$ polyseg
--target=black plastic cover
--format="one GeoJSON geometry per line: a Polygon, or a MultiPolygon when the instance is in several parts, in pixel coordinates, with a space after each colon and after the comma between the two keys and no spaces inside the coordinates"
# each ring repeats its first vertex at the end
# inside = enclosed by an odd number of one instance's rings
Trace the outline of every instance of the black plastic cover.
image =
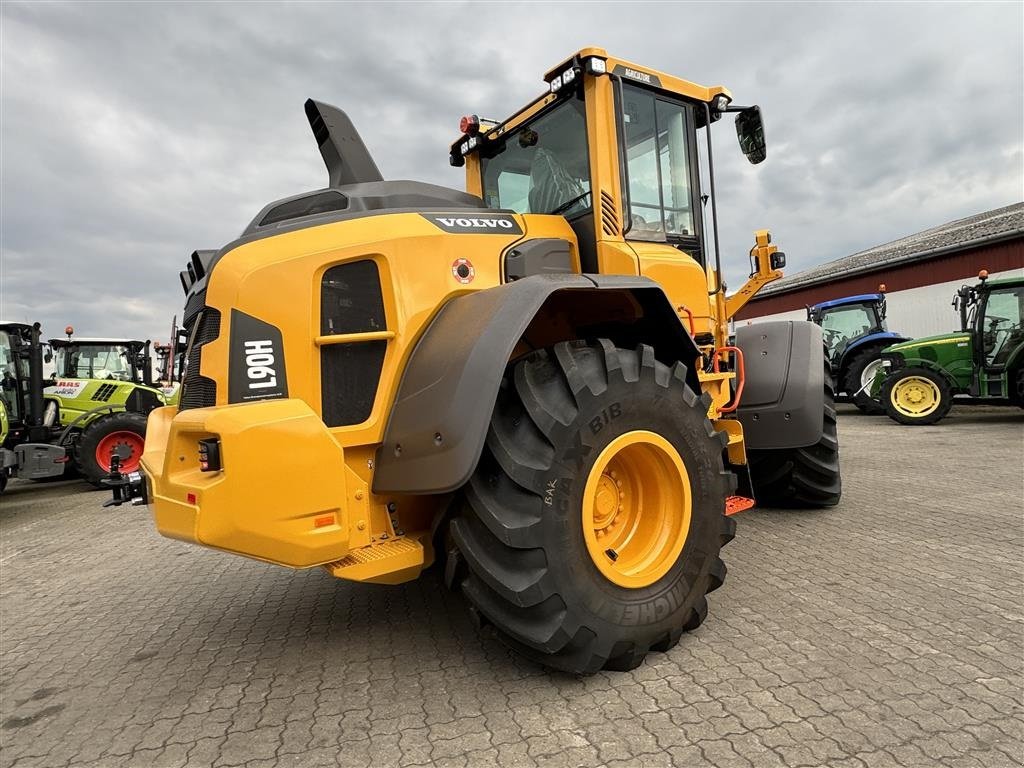
{"type": "Polygon", "coordinates": [[[774,449],[804,447],[815,444],[821,439],[824,421],[824,349],[820,327],[807,321],[775,321],[743,326],[737,330],[735,343],[744,353],[746,378],[738,418],[743,427],[747,449],[774,449]]]}

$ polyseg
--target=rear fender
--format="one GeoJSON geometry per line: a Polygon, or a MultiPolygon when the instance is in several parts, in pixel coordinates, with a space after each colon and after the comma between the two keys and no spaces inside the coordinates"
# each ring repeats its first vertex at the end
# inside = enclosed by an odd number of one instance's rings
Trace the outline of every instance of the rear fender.
{"type": "Polygon", "coordinates": [[[693,362],[700,354],[658,283],[642,277],[566,274],[546,274],[529,276],[515,282],[457,297],[443,306],[414,348],[402,376],[381,447],[377,453],[373,485],[374,493],[436,494],[450,492],[462,486],[469,478],[480,457],[506,364],[516,355],[568,339],[606,337],[623,347],[649,343],[662,363],[680,360],[689,365],[688,382],[696,393],[701,390],[693,362]],[[526,337],[529,345],[519,344],[526,337]]]}
{"type": "Polygon", "coordinates": [[[743,351],[746,362],[745,388],[738,413],[748,449],[784,449],[813,445],[822,438],[824,419],[824,395],[825,355],[820,326],[804,321],[775,321],[743,326],[737,330],[736,343],[743,351]]]}

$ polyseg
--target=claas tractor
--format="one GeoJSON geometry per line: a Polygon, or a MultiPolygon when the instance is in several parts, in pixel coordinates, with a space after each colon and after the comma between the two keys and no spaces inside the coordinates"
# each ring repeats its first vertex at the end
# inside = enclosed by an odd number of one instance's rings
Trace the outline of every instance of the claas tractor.
{"type": "Polygon", "coordinates": [[[895,343],[907,341],[908,337],[888,330],[886,323],[886,307],[885,286],[880,284],[878,293],[850,296],[818,303],[807,307],[807,319],[821,327],[832,370],[835,391],[851,400],[861,412],[874,415],[884,413],[884,409],[871,395],[871,386],[881,363],[882,350],[895,343]]]}
{"type": "Polygon", "coordinates": [[[877,374],[873,388],[889,417],[901,424],[914,425],[934,424],[948,414],[956,396],[996,404],[1024,406],[1024,278],[1018,277],[989,280],[987,271],[981,270],[977,285],[963,285],[954,296],[953,306],[959,313],[961,330],[955,333],[922,338],[888,347],[882,354],[882,368],[877,374]]]}
{"type": "Polygon", "coordinates": [[[44,346],[40,339],[40,327],[38,323],[0,322],[0,493],[4,490],[10,477],[40,480],[58,477],[64,474],[69,457],[65,448],[52,443],[53,431],[44,424],[45,403],[43,393],[43,380],[44,346]]]}
{"type": "Polygon", "coordinates": [[[636,667],[650,650],[666,650],[706,618],[708,594],[726,578],[719,549],[734,536],[733,512],[753,503],[834,506],[841,493],[835,414],[820,328],[805,322],[768,323],[741,330],[734,346],[727,343],[728,321],[763,285],[782,276],[783,256],[766,231],[756,233],[750,280],[728,296],[719,260],[710,130],[732,112],[743,153],[755,164],[767,155],[759,108],[735,106],[726,88],[701,86],[587,47],[546,73],[544,93],[502,122],[466,115],[448,158],[466,173],[466,192],[410,181],[386,181],[344,112],[311,99],[304,108],[330,177],[328,187],[266,205],[237,240],[218,250],[195,251],[181,277],[186,296],[187,359],[180,406],[152,411],[141,473],[114,473],[114,502],[148,503],[165,536],[292,567],[322,566],[338,578],[382,584],[410,581],[435,562],[447,586],[461,591],[478,620],[511,648],[544,665],[576,673],[636,667]],[[701,215],[703,194],[710,198],[710,222],[701,215]],[[708,157],[702,180],[699,141],[708,157]]]}
{"type": "Polygon", "coordinates": [[[50,338],[49,345],[53,352],[54,371],[44,390],[46,405],[44,424],[59,431],[55,437],[57,444],[68,447],[71,460],[68,465],[78,470],[86,480],[99,488],[109,472],[111,454],[117,454],[124,470],[137,468],[142,455],[146,431],[146,417],[153,408],[168,404],[168,397],[153,383],[151,342],[142,340],[73,337],[74,329],[69,325],[65,330],[66,338],[50,338]]]}

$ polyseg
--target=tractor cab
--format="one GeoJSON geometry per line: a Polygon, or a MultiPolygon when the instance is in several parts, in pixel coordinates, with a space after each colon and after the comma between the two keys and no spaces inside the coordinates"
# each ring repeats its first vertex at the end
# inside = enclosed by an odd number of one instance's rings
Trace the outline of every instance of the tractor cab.
{"type": "Polygon", "coordinates": [[[1011,361],[1018,362],[1024,340],[1024,280],[1016,278],[989,281],[987,272],[983,270],[979,275],[979,283],[974,286],[963,286],[955,293],[953,305],[960,312],[961,331],[970,334],[975,362],[981,370],[992,373],[998,373],[1004,370],[1011,361]]]}
{"type": "Polygon", "coordinates": [[[82,379],[130,382],[152,386],[152,361],[149,341],[103,338],[72,338],[73,329],[68,325],[66,339],[50,339],[49,343],[54,352],[55,369],[53,379],[82,379]]]}
{"type": "Polygon", "coordinates": [[[831,358],[835,360],[853,342],[874,334],[883,333],[887,330],[885,322],[886,302],[884,293],[875,293],[852,296],[823,302],[807,307],[807,319],[821,326],[824,340],[831,358]]]}
{"type": "Polygon", "coordinates": [[[29,362],[28,352],[31,342],[32,326],[26,324],[13,322],[0,323],[0,395],[0,409],[2,409],[2,436],[4,440],[11,434],[16,434],[26,423],[31,408],[28,364],[29,362]]]}
{"type": "Polygon", "coordinates": [[[39,336],[39,326],[16,322],[1,322],[0,327],[0,492],[5,487],[9,477],[16,476],[32,479],[41,479],[63,475],[67,458],[64,447],[49,444],[51,429],[45,422],[42,373],[43,349],[39,336]]]}

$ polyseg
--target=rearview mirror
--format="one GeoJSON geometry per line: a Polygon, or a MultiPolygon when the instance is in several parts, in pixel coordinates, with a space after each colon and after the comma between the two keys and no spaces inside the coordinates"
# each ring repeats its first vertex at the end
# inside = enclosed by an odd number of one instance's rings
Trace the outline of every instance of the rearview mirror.
{"type": "Polygon", "coordinates": [[[766,159],[766,147],[762,117],[759,107],[755,105],[739,112],[735,122],[736,130],[740,148],[751,164],[758,164],[766,159]]]}
{"type": "Polygon", "coordinates": [[[44,357],[44,362],[48,363],[52,362],[53,358],[53,354],[51,346],[47,344],[43,345],[44,357]]]}

